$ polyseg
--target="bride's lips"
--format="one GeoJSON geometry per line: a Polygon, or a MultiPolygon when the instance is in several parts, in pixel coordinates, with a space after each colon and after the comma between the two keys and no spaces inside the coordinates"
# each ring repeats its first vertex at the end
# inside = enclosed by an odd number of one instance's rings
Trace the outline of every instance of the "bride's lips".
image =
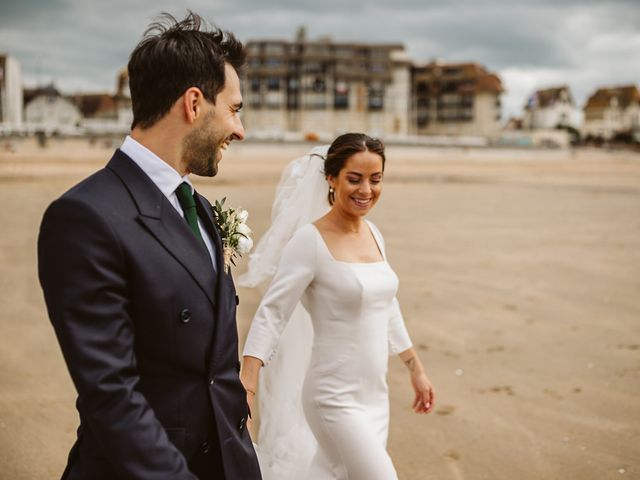
{"type": "Polygon", "coordinates": [[[355,197],[350,197],[351,199],[358,208],[366,208],[371,204],[372,198],[373,197],[371,197],[367,199],[363,199],[355,197]]]}

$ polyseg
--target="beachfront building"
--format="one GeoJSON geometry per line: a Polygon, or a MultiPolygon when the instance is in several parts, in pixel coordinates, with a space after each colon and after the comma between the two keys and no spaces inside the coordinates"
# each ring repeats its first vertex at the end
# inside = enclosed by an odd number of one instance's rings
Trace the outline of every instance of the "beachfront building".
{"type": "Polygon", "coordinates": [[[490,72],[483,66],[476,63],[444,63],[440,61],[434,61],[428,64],[413,66],[411,74],[411,132],[420,135],[430,135],[479,136],[495,137],[501,129],[501,95],[504,90],[501,80],[496,74],[490,72]]]}
{"type": "Polygon", "coordinates": [[[118,73],[116,83],[116,91],[115,95],[107,92],[78,94],[70,97],[80,110],[83,118],[82,123],[84,130],[90,133],[116,133],[121,132],[126,133],[130,128],[133,117],[129,89],[128,74],[125,68],[118,73]]]}
{"type": "Polygon", "coordinates": [[[286,132],[298,132],[312,136],[320,134],[332,137],[337,133],[348,131],[365,131],[375,135],[397,134],[402,135],[408,132],[410,93],[410,62],[402,44],[337,43],[325,38],[314,41],[307,40],[302,28],[294,41],[280,40],[254,40],[247,43],[248,67],[243,79],[244,107],[242,117],[246,130],[254,132],[270,132],[276,136],[286,132]]]}
{"type": "Polygon", "coordinates": [[[26,125],[29,130],[42,131],[46,133],[66,133],[75,131],[79,125],[82,117],[81,112],[72,100],[61,95],[52,83],[51,84],[45,87],[24,90],[24,117],[26,125]]]}
{"type": "Polygon", "coordinates": [[[14,57],[4,54],[0,54],[0,125],[9,128],[18,127],[22,124],[23,116],[23,95],[20,63],[14,57]]]}
{"type": "Polygon", "coordinates": [[[591,137],[606,140],[612,139],[617,135],[640,135],[640,92],[636,85],[629,85],[609,88],[600,88],[590,96],[584,108],[584,122],[582,132],[584,137],[591,137]]]}
{"type": "Polygon", "coordinates": [[[524,108],[523,124],[523,128],[528,129],[552,129],[573,126],[576,115],[576,110],[574,101],[569,87],[565,85],[563,86],[538,90],[530,96],[524,108]]]}

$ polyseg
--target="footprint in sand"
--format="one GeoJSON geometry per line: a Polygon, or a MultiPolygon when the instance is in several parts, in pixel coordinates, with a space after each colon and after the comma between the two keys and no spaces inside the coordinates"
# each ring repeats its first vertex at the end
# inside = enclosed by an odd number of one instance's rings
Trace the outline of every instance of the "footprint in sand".
{"type": "Polygon", "coordinates": [[[620,344],[616,347],[619,349],[636,350],[640,349],[640,345],[634,344],[627,345],[623,344],[620,344]]]}
{"type": "Polygon", "coordinates": [[[505,347],[501,345],[495,345],[497,346],[492,346],[487,348],[486,351],[488,353],[492,353],[501,352],[505,350],[505,347]]]}
{"type": "Polygon", "coordinates": [[[515,305],[511,304],[505,304],[504,306],[503,304],[503,309],[510,311],[517,311],[518,309],[519,308],[515,305]]]}
{"type": "Polygon", "coordinates": [[[508,385],[506,386],[495,386],[490,388],[489,391],[493,393],[505,393],[510,396],[514,396],[515,394],[512,387],[508,385]]]}
{"type": "Polygon", "coordinates": [[[453,450],[448,450],[444,455],[445,458],[452,460],[458,460],[460,459],[460,455],[457,451],[453,450]]]}
{"type": "Polygon", "coordinates": [[[438,415],[448,415],[452,414],[455,410],[456,407],[452,405],[443,405],[436,409],[435,413],[438,415]]]}

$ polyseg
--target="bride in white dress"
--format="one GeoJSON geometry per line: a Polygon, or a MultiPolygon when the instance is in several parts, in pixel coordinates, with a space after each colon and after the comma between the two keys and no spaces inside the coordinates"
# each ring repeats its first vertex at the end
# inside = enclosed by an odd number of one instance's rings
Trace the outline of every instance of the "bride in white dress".
{"type": "Polygon", "coordinates": [[[410,341],[396,297],[398,279],[388,263],[383,239],[375,225],[364,218],[380,197],[385,159],[382,143],[363,134],[344,134],[332,143],[324,159],[317,151],[291,164],[284,172],[275,202],[273,223],[251,258],[248,275],[240,279],[243,285],[254,285],[274,275],[253,320],[245,345],[241,378],[246,389],[249,406],[253,407],[260,369],[264,366],[260,389],[261,426],[257,449],[264,480],[309,479],[390,480],[398,477],[386,449],[389,420],[389,405],[386,379],[388,355],[397,353],[409,369],[411,383],[415,392],[413,408],[416,413],[429,413],[435,405],[433,388],[410,341]]]}

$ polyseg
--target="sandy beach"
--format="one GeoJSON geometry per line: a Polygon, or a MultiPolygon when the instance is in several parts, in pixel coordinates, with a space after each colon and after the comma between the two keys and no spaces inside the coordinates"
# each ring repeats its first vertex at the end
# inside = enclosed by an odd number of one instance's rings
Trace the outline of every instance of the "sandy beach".
{"type": "MultiPolygon", "coordinates": [[[[579,150],[446,149],[390,146],[383,196],[371,217],[385,236],[389,259],[401,281],[399,297],[408,328],[437,390],[437,409],[429,416],[415,416],[410,409],[412,397],[407,373],[398,358],[390,358],[391,420],[389,450],[402,480],[558,479],[562,480],[640,479],[640,153],[579,150]]],[[[61,141],[42,151],[28,142],[0,155],[0,258],[3,272],[0,278],[0,479],[59,479],[79,421],[74,406],[75,394],[45,310],[36,270],[36,238],[43,211],[50,202],[83,177],[102,167],[111,155],[110,147],[61,141]]],[[[308,150],[311,144],[232,144],[215,179],[195,179],[196,188],[210,199],[228,197],[228,203],[248,209],[257,239],[267,229],[274,189],[284,164],[308,150]]],[[[259,299],[258,291],[240,288],[239,333],[242,342],[259,299]]],[[[235,271],[236,276],[245,270],[244,258],[235,271]]]]}

